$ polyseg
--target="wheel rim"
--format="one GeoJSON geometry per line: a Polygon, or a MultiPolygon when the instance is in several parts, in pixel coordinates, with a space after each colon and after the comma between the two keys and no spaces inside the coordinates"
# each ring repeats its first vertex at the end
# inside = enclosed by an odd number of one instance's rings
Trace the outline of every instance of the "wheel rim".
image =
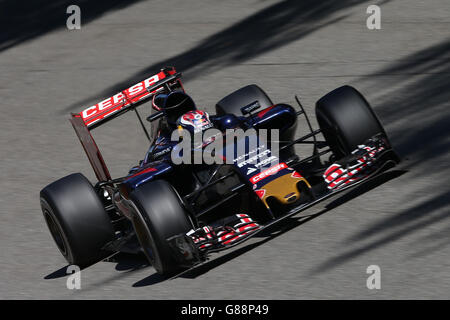
{"type": "Polygon", "coordinates": [[[56,222],[51,212],[47,209],[45,209],[44,212],[44,217],[49,229],[52,236],[58,248],[64,256],[67,256],[67,249],[62,232],[62,231],[59,226],[56,222]]]}

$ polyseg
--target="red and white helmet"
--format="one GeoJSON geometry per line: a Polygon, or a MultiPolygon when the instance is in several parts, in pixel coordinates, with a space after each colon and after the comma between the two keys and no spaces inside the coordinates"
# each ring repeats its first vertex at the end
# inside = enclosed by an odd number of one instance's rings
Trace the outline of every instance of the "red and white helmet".
{"type": "Polygon", "coordinates": [[[196,133],[201,132],[207,129],[212,127],[213,125],[209,118],[209,114],[205,111],[199,110],[192,110],[187,112],[180,117],[179,117],[177,121],[177,125],[183,128],[188,130],[192,133],[196,133]]]}

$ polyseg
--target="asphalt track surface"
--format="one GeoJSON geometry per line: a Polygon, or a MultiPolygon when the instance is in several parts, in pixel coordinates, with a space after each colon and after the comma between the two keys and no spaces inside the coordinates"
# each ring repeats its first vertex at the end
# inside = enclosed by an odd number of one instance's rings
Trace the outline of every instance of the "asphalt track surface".
{"type": "MultiPolygon", "coordinates": [[[[450,191],[448,180],[450,173],[450,6],[448,0],[334,1],[261,1],[257,0],[197,1],[35,1],[27,7],[19,6],[17,1],[1,0],[0,73],[1,120],[0,133],[1,164],[0,169],[0,298],[63,299],[137,298],[150,299],[349,299],[450,298],[450,191]],[[315,126],[314,104],[322,95],[343,84],[353,85],[367,97],[383,122],[397,150],[404,160],[401,165],[372,183],[308,211],[309,218],[295,218],[228,253],[224,253],[200,269],[174,280],[163,280],[142,257],[122,255],[113,261],[99,263],[82,271],[81,290],[67,290],[66,264],[50,236],[40,210],[38,194],[44,185],[73,172],[82,172],[93,181],[94,175],[68,120],[69,113],[81,110],[152,74],[165,65],[175,65],[185,76],[184,86],[200,107],[212,111],[214,104],[226,94],[246,84],[256,83],[265,89],[274,101],[293,103],[295,94],[300,94],[315,126]],[[66,6],[79,2],[82,12],[82,29],[70,31],[65,28],[66,6]],[[382,11],[381,30],[367,30],[365,9],[371,4],[379,4],[382,11]],[[366,286],[368,265],[378,265],[381,269],[381,290],[369,290],[366,286]]],[[[132,113],[94,131],[94,135],[113,174],[121,176],[145,154],[147,143],[132,113]]]]}

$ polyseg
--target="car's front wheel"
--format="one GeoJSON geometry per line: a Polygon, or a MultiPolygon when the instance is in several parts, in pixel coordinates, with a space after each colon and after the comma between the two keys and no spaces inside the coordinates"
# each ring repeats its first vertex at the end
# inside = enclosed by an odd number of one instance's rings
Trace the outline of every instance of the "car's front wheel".
{"type": "Polygon", "coordinates": [[[173,236],[186,233],[193,227],[183,206],[178,195],[171,185],[167,182],[162,180],[155,180],[139,187],[130,194],[130,197],[135,206],[136,212],[136,216],[133,220],[133,224],[139,241],[147,258],[158,273],[168,276],[179,270],[180,268],[173,255],[172,250],[168,244],[167,239],[173,236]]]}
{"type": "Polygon", "coordinates": [[[380,133],[385,134],[385,131],[370,105],[360,92],[350,86],[342,86],[330,92],[320,99],[316,104],[316,114],[319,125],[326,140],[336,157],[340,158],[349,154],[361,144],[362,144],[368,139],[380,133]]]}

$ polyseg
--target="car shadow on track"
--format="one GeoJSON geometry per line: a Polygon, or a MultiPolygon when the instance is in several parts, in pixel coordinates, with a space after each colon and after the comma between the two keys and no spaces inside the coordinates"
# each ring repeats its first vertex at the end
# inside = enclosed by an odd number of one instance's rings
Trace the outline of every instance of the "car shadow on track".
{"type": "MultiPolygon", "coordinates": [[[[120,252],[113,255],[101,261],[104,262],[113,263],[116,271],[125,272],[132,272],[144,268],[151,267],[148,261],[143,254],[136,254],[124,253],[120,252]]],[[[67,265],[43,277],[45,280],[49,280],[54,279],[66,277],[70,275],[67,271],[67,268],[71,265],[67,265]]]]}
{"type": "Polygon", "coordinates": [[[44,277],[45,280],[55,279],[64,277],[68,276],[67,269],[70,266],[68,265],[65,266],[45,276],[44,277]]]}
{"type": "MultiPolygon", "coordinates": [[[[194,279],[227,262],[242,255],[251,250],[256,248],[281,235],[311,220],[316,218],[337,207],[391,180],[399,177],[407,172],[406,170],[393,170],[382,173],[373,179],[354,188],[328,203],[324,208],[317,213],[311,215],[298,217],[293,217],[283,220],[261,232],[255,239],[262,239],[260,241],[243,246],[217,258],[209,261],[178,276],[182,278],[194,279]]],[[[155,284],[165,280],[163,277],[155,273],[133,284],[133,287],[141,287],[155,284]]]]}

